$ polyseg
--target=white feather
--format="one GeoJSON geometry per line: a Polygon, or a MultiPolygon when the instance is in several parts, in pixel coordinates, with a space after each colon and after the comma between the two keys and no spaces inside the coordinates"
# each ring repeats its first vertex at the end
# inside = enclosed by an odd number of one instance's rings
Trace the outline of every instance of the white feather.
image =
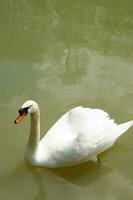
{"type": "Polygon", "coordinates": [[[127,129],[133,125],[133,121],[127,122],[118,126],[114,121],[115,120],[110,119],[107,113],[102,110],[98,109],[93,109],[80,107],[76,107],[68,112],[59,119],[55,124],[48,132],[44,138],[40,142],[40,152],[45,152],[49,155],[49,159],[53,160],[53,167],[61,166],[65,166],[72,165],[84,162],[90,160],[95,160],[98,154],[112,146],[119,136],[124,133],[127,129]]]}
{"type": "Polygon", "coordinates": [[[119,125],[115,123],[113,119],[110,119],[109,115],[105,111],[98,109],[85,108],[81,107],[77,107],[64,114],[53,126],[40,141],[40,116],[39,107],[37,103],[33,101],[28,101],[23,104],[22,108],[23,107],[30,107],[29,113],[31,114],[31,130],[28,145],[27,144],[26,158],[31,164],[40,166],[53,167],[57,167],[68,166],[77,164],[82,163],[89,160],[97,161],[97,155],[112,146],[119,137],[121,135],[130,128],[133,124],[133,120],[119,125]]]}

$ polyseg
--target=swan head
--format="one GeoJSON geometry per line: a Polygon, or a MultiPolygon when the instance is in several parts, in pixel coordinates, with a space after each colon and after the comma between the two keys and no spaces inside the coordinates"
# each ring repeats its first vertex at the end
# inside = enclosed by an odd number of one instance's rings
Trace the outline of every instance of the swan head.
{"type": "Polygon", "coordinates": [[[20,122],[21,120],[22,122],[22,120],[27,114],[31,114],[35,113],[39,110],[39,106],[38,105],[35,101],[31,100],[26,101],[22,106],[21,106],[19,110],[18,109],[19,114],[15,121],[16,124],[20,122]]]}

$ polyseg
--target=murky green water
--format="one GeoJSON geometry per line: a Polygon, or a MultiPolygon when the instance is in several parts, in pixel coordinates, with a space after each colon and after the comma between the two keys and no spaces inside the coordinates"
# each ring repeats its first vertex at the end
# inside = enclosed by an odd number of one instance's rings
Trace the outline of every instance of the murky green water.
{"type": "Polygon", "coordinates": [[[119,139],[115,146],[101,156],[102,164],[99,168],[92,163],[87,163],[82,165],[64,169],[53,170],[30,168],[25,164],[23,156],[28,136],[29,126],[29,122],[27,118],[24,122],[17,126],[13,124],[17,110],[22,103],[28,99],[34,99],[39,103],[41,111],[41,122],[42,136],[59,117],[65,112],[71,108],[80,105],[91,107],[99,107],[104,109],[110,113],[119,123],[133,118],[133,41],[132,37],[133,33],[133,2],[130,0],[107,1],[79,0],[64,1],[66,0],[47,0],[29,1],[1,0],[0,5],[0,137],[0,199],[5,200],[28,200],[32,199],[37,200],[68,200],[72,199],[81,200],[131,200],[133,196],[133,129],[131,129],[119,139]]]}

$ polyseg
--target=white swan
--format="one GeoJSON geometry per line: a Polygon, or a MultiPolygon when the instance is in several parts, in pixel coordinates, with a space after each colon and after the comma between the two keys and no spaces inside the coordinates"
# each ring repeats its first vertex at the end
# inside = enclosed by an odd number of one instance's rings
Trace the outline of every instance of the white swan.
{"type": "Polygon", "coordinates": [[[130,128],[133,124],[133,120],[122,124],[118,125],[113,120],[109,118],[108,114],[102,110],[98,109],[85,108],[81,107],[77,107],[69,111],[62,116],[53,126],[40,141],[40,113],[38,104],[34,101],[28,99],[22,106],[19,110],[19,116],[16,118],[15,123],[19,123],[28,113],[31,115],[31,123],[30,134],[27,146],[26,153],[26,160],[33,165],[40,166],[50,167],[51,168],[69,166],[74,165],[85,162],[90,160],[97,161],[97,155],[110,147],[114,144],[118,137],[130,128]]]}

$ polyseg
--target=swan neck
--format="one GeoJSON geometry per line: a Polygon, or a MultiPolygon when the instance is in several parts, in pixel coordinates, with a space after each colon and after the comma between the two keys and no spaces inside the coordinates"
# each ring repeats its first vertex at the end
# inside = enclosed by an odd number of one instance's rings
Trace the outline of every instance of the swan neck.
{"type": "Polygon", "coordinates": [[[40,140],[40,112],[38,107],[38,111],[36,113],[32,113],[31,116],[31,122],[30,131],[30,135],[28,145],[32,150],[35,150],[37,147],[40,140]]]}

